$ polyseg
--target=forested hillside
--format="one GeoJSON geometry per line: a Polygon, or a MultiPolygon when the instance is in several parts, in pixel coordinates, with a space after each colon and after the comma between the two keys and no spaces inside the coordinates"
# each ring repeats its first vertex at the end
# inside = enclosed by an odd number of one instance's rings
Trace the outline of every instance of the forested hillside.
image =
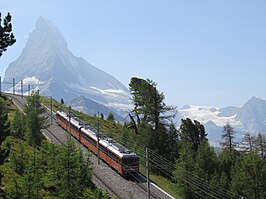
{"type": "Polygon", "coordinates": [[[229,123],[224,127],[221,146],[222,150],[218,155],[215,151],[214,148],[210,146],[204,126],[195,120],[188,119],[182,119],[180,128],[176,129],[175,125],[171,122],[174,116],[174,107],[165,106],[163,93],[158,91],[154,82],[150,80],[146,80],[138,78],[132,78],[130,84],[130,89],[135,107],[132,111],[130,116],[131,120],[130,124],[125,124],[122,131],[121,140],[132,147],[139,154],[145,157],[144,151],[147,146],[150,150],[150,163],[153,173],[164,176],[170,180],[176,187],[171,192],[176,192],[184,198],[253,198],[257,199],[266,197],[266,136],[262,134],[255,136],[246,134],[242,141],[237,143],[235,137],[236,133],[229,123]]]}
{"type": "Polygon", "coordinates": [[[27,117],[22,113],[17,110],[10,100],[1,94],[0,99],[0,163],[0,198],[65,198],[110,198],[104,194],[94,186],[91,180],[91,164],[88,157],[84,158],[80,149],[76,147],[71,139],[67,139],[66,143],[60,146],[55,145],[47,142],[41,133],[41,129],[45,127],[45,117],[40,115],[42,115],[43,109],[40,103],[39,96],[34,95],[28,99],[28,104],[24,111],[27,115],[27,117]]]}

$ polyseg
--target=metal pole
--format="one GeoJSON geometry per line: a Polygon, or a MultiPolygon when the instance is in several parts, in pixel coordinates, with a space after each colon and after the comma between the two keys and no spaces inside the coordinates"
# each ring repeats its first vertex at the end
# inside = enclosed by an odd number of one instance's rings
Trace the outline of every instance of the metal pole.
{"type": "Polygon", "coordinates": [[[13,78],[13,96],[15,93],[15,78],[13,78]]]}
{"type": "Polygon", "coordinates": [[[0,95],[1,93],[1,75],[0,77],[0,95]]]}
{"type": "Polygon", "coordinates": [[[150,199],[150,187],[149,172],[149,159],[148,148],[146,148],[146,172],[147,178],[146,176],[147,180],[147,199],[150,199]]]}
{"type": "Polygon", "coordinates": [[[71,135],[71,124],[70,126],[71,116],[70,114],[71,110],[71,106],[69,106],[69,132],[71,135]]]}
{"type": "Polygon", "coordinates": [[[51,121],[50,125],[52,125],[52,96],[50,96],[50,118],[51,120],[50,123],[51,121]]]}
{"type": "Polygon", "coordinates": [[[98,161],[98,165],[100,165],[100,158],[99,145],[99,122],[97,122],[97,151],[98,161]]]}
{"type": "Polygon", "coordinates": [[[21,80],[21,95],[23,98],[23,80],[21,80]]]}
{"type": "Polygon", "coordinates": [[[30,96],[30,84],[28,84],[28,96],[30,96]]]}

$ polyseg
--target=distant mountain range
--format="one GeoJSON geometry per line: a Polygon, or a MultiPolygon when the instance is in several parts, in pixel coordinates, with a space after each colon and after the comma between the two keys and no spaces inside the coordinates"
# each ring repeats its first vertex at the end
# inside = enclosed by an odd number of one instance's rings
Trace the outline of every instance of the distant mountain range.
{"type": "MultiPolygon", "coordinates": [[[[41,95],[52,96],[56,99],[64,98],[65,102],[77,104],[80,99],[80,96],[84,96],[83,101],[89,104],[90,99],[98,103],[97,107],[103,106],[101,110],[105,110],[105,113],[110,112],[116,112],[123,115],[130,108],[129,93],[128,89],[120,82],[112,76],[91,65],[85,60],[83,58],[74,56],[67,48],[67,43],[60,31],[48,20],[41,17],[37,21],[34,29],[29,35],[26,45],[18,59],[10,64],[5,73],[5,81],[11,81],[13,77],[20,81],[21,79],[24,81],[24,85],[30,83],[32,87],[37,87],[40,91],[41,95]],[[77,97],[77,101],[73,99],[77,97]]],[[[92,114],[91,110],[89,113],[92,114]]]]}
{"type": "Polygon", "coordinates": [[[205,127],[209,139],[213,145],[218,145],[221,140],[221,136],[224,126],[228,123],[233,126],[236,132],[236,138],[241,139],[244,133],[249,132],[252,134],[262,133],[266,133],[266,100],[261,99],[256,97],[253,97],[245,103],[242,107],[237,107],[231,106],[223,108],[217,108],[205,106],[199,106],[185,105],[182,109],[178,111],[177,120],[176,120],[180,125],[180,118],[190,118],[194,120],[200,121],[205,127]]]}

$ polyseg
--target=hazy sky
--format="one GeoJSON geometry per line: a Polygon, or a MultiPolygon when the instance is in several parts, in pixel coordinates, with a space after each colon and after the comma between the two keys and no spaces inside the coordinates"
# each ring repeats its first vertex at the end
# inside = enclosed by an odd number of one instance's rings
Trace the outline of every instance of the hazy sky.
{"type": "Polygon", "coordinates": [[[158,83],[158,87],[165,95],[167,104],[173,104],[181,108],[184,104],[205,105],[220,107],[231,105],[242,105],[252,96],[266,98],[266,0],[196,0],[192,1],[188,0],[93,0],[0,0],[0,12],[5,16],[9,11],[12,16],[13,28],[17,41],[15,45],[9,48],[0,59],[0,75],[2,76],[9,63],[15,60],[21,52],[25,44],[29,32],[34,29],[35,23],[38,17],[42,16],[52,21],[60,30],[65,37],[70,51],[75,55],[82,57],[90,63],[115,77],[127,86],[132,76],[137,76],[145,78],[149,78],[158,83]]]}

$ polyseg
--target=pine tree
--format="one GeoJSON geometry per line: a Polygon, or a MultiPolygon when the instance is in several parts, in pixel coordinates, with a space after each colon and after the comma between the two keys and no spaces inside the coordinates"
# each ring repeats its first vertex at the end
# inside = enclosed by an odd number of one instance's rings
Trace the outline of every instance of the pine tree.
{"type": "Polygon", "coordinates": [[[246,133],[245,134],[242,140],[242,146],[243,150],[247,153],[250,153],[254,151],[255,150],[256,150],[255,136],[253,136],[249,133],[248,132],[246,133]]]}
{"type": "Polygon", "coordinates": [[[82,198],[83,192],[86,187],[90,187],[92,185],[91,180],[91,171],[89,162],[85,163],[80,149],[77,149],[73,141],[68,136],[66,143],[61,147],[59,152],[56,157],[57,165],[54,169],[56,169],[55,173],[56,173],[55,179],[57,192],[59,193],[59,198],[69,199],[76,198],[82,198]]]}
{"type": "Polygon", "coordinates": [[[0,146],[1,144],[10,133],[10,123],[8,119],[8,113],[6,103],[0,96],[0,146]]]}
{"type": "Polygon", "coordinates": [[[0,96],[0,166],[3,163],[8,154],[6,151],[1,148],[2,143],[10,133],[10,123],[8,117],[8,113],[6,103],[0,96]]]}
{"type": "Polygon", "coordinates": [[[23,175],[23,180],[22,191],[24,196],[26,196],[26,198],[33,198],[40,199],[41,197],[41,192],[43,185],[43,168],[44,170],[40,157],[40,152],[38,152],[35,146],[34,149],[33,157],[31,157],[29,162],[27,163],[24,174],[23,175]]]}
{"type": "Polygon", "coordinates": [[[261,133],[259,133],[257,137],[255,143],[256,141],[256,149],[260,155],[261,157],[265,158],[266,156],[266,135],[264,135],[261,133]]]}
{"type": "Polygon", "coordinates": [[[7,50],[7,46],[8,47],[12,45],[16,42],[16,40],[12,32],[12,29],[11,16],[9,12],[6,17],[4,18],[3,27],[2,24],[1,12],[0,14],[0,57],[2,56],[3,52],[7,50]]]}
{"type": "Polygon", "coordinates": [[[159,128],[159,125],[162,124],[163,120],[173,118],[174,115],[165,114],[168,112],[173,111],[176,109],[174,107],[168,106],[164,103],[164,98],[165,100],[164,94],[159,92],[156,87],[157,85],[156,83],[148,79],[146,80],[135,77],[132,77],[129,85],[132,97],[133,102],[135,106],[134,110],[132,111],[136,116],[138,118],[138,122],[140,121],[139,117],[143,117],[142,118],[143,121],[152,124],[156,132],[159,128]]]}
{"type": "Polygon", "coordinates": [[[163,156],[167,154],[166,147],[170,147],[168,142],[167,144],[168,136],[167,127],[166,123],[170,121],[174,116],[175,107],[167,106],[164,102],[164,94],[158,91],[156,87],[156,83],[148,79],[146,80],[135,77],[132,77],[129,85],[132,97],[133,102],[135,106],[129,115],[132,123],[132,127],[135,131],[137,135],[139,143],[143,143],[143,149],[146,147],[156,151],[158,153],[163,156]]]}
{"type": "Polygon", "coordinates": [[[190,145],[193,150],[196,151],[201,143],[205,140],[207,140],[206,135],[207,137],[207,134],[203,125],[199,122],[195,120],[192,122],[190,118],[185,118],[187,119],[181,119],[180,131],[180,135],[181,143],[190,145]]]}
{"type": "Polygon", "coordinates": [[[112,112],[110,112],[107,117],[107,121],[114,122],[115,120],[114,116],[112,112]]]}
{"type": "Polygon", "coordinates": [[[26,118],[26,132],[25,137],[28,143],[32,146],[36,145],[40,146],[43,139],[44,138],[41,131],[46,125],[47,121],[46,122],[47,117],[44,116],[45,110],[42,106],[40,102],[40,96],[36,94],[31,95],[33,96],[28,97],[27,102],[27,104],[25,108],[26,118]]]}
{"type": "Polygon", "coordinates": [[[231,124],[226,124],[224,127],[222,136],[221,136],[224,140],[224,142],[219,143],[221,144],[223,148],[228,149],[231,153],[236,145],[235,140],[234,142],[235,137],[235,135],[234,137],[235,131],[232,129],[234,128],[229,125],[231,124]]]}
{"type": "Polygon", "coordinates": [[[11,131],[11,135],[17,138],[22,139],[24,137],[24,133],[26,130],[26,123],[24,115],[19,111],[17,109],[14,114],[14,116],[13,120],[11,124],[12,129],[11,131]]]}
{"type": "Polygon", "coordinates": [[[266,198],[266,161],[260,158],[258,154],[252,152],[237,163],[234,169],[234,172],[232,172],[232,188],[231,188],[236,194],[249,198],[259,199],[266,198]]]}

